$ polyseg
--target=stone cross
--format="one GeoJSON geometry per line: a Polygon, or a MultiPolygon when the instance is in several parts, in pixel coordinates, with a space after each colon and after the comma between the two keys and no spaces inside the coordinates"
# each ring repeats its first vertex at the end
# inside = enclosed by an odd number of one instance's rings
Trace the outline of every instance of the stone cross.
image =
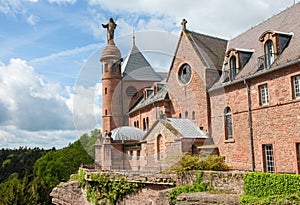
{"type": "Polygon", "coordinates": [[[186,26],[187,22],[186,19],[183,19],[181,23],[183,31],[184,30],[186,30],[186,26]]]}

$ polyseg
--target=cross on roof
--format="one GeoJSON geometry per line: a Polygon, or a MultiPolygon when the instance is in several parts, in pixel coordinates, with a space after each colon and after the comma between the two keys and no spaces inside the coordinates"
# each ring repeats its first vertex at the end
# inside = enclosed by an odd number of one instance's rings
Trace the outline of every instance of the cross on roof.
{"type": "Polygon", "coordinates": [[[181,23],[183,31],[184,30],[186,30],[186,26],[187,22],[186,19],[183,19],[181,23]]]}

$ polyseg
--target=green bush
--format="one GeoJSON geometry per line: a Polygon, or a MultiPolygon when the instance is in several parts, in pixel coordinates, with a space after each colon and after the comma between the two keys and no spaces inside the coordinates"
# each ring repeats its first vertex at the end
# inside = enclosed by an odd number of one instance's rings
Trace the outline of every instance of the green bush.
{"type": "Polygon", "coordinates": [[[205,157],[201,158],[198,156],[191,155],[190,153],[185,153],[181,159],[179,161],[166,171],[167,172],[175,171],[177,173],[183,173],[190,170],[204,170],[223,171],[227,171],[231,168],[230,167],[224,163],[224,157],[220,156],[212,155],[205,157]]]}
{"type": "Polygon", "coordinates": [[[193,185],[185,185],[176,187],[171,190],[169,194],[169,203],[172,205],[176,204],[177,198],[181,193],[190,193],[199,192],[203,192],[208,190],[207,185],[207,184],[203,182],[203,172],[200,172],[197,177],[196,180],[193,185]]]}
{"type": "Polygon", "coordinates": [[[254,173],[247,173],[244,178],[244,186],[243,188],[246,194],[253,196],[260,197],[276,195],[288,195],[292,193],[296,193],[300,196],[300,175],[282,174],[276,174],[256,172],[254,173]]]}
{"type": "Polygon", "coordinates": [[[300,204],[300,175],[282,174],[276,174],[256,172],[254,173],[247,173],[244,178],[244,184],[243,188],[245,193],[240,196],[240,204],[252,204],[256,205],[271,204],[300,204]]]}

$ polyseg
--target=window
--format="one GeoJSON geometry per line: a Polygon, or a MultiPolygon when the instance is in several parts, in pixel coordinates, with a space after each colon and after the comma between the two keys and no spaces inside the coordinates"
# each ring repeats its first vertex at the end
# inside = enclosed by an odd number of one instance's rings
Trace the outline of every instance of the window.
{"type": "Polygon", "coordinates": [[[140,160],[140,150],[137,150],[137,160],[140,160]]]}
{"type": "Polygon", "coordinates": [[[275,53],[274,52],[274,48],[273,41],[271,40],[267,40],[265,44],[265,55],[266,67],[269,68],[272,64],[274,61],[274,57],[275,53]]]}
{"type": "Polygon", "coordinates": [[[146,121],[144,117],[143,120],[143,130],[146,130],[146,121]]]}
{"type": "Polygon", "coordinates": [[[185,114],[185,118],[188,118],[188,111],[186,111],[185,114]]]}
{"type": "Polygon", "coordinates": [[[106,63],[104,64],[105,68],[105,72],[108,72],[108,64],[106,63]]]}
{"type": "Polygon", "coordinates": [[[260,86],[259,85],[260,100],[260,105],[268,105],[269,103],[268,91],[268,87],[267,84],[265,84],[260,86]]]}
{"type": "Polygon", "coordinates": [[[136,127],[139,128],[139,121],[136,122],[136,127]]]}
{"type": "Polygon", "coordinates": [[[298,174],[300,174],[300,143],[296,143],[296,148],[297,162],[298,174]]]}
{"type": "Polygon", "coordinates": [[[103,93],[107,94],[107,87],[105,87],[105,92],[103,93]]]}
{"type": "Polygon", "coordinates": [[[161,135],[160,134],[157,138],[157,160],[159,160],[163,158],[162,154],[163,154],[164,147],[162,146],[164,146],[163,141],[163,136],[161,135]]]}
{"type": "Polygon", "coordinates": [[[234,79],[237,73],[236,58],[237,57],[233,56],[230,58],[230,67],[231,79],[234,79]]]}
{"type": "Polygon", "coordinates": [[[146,120],[146,128],[148,131],[149,127],[149,117],[147,117],[146,120]]]}
{"type": "Polygon", "coordinates": [[[296,76],[294,76],[292,77],[293,91],[293,98],[296,99],[300,98],[300,75],[296,76]]]}
{"type": "Polygon", "coordinates": [[[180,112],[179,114],[179,118],[181,118],[182,117],[180,112]]]}
{"type": "Polygon", "coordinates": [[[192,120],[195,120],[196,116],[195,118],[195,111],[193,111],[192,114],[192,120]]]}
{"type": "Polygon", "coordinates": [[[136,122],[135,120],[134,123],[134,127],[137,127],[136,122]]]}
{"type": "Polygon", "coordinates": [[[184,84],[186,84],[190,81],[192,72],[191,69],[191,68],[188,64],[184,64],[179,70],[178,77],[180,81],[184,84]]]}
{"type": "Polygon", "coordinates": [[[132,160],[133,158],[133,150],[130,150],[129,155],[129,160],[132,160]]]}
{"type": "Polygon", "coordinates": [[[105,109],[105,115],[109,114],[108,113],[107,109],[105,109]]]}
{"type": "Polygon", "coordinates": [[[274,160],[273,149],[273,145],[271,144],[267,145],[263,145],[264,157],[264,170],[265,172],[269,172],[274,173],[275,169],[274,168],[274,160]]]}
{"type": "Polygon", "coordinates": [[[228,106],[226,109],[225,107],[225,139],[228,140],[226,139],[231,139],[233,138],[232,131],[232,115],[231,110],[228,106]]]}

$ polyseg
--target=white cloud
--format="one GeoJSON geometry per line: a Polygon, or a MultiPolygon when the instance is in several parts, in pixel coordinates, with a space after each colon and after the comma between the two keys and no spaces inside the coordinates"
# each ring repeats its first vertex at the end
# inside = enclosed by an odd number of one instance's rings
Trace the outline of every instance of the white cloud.
{"type": "Polygon", "coordinates": [[[30,14],[27,18],[27,21],[30,25],[35,26],[38,21],[39,21],[39,17],[35,16],[31,14],[31,16],[30,14]]]}
{"type": "Polygon", "coordinates": [[[67,108],[66,103],[66,98],[61,95],[63,94],[67,95],[59,85],[45,82],[42,77],[35,73],[32,67],[28,66],[26,62],[20,59],[12,59],[8,65],[0,67],[0,104],[0,108],[6,113],[1,121],[1,125],[14,125],[19,129],[31,131],[44,130],[53,130],[60,129],[58,130],[72,129],[72,113],[67,108]]]}
{"type": "Polygon", "coordinates": [[[54,60],[61,57],[69,56],[79,54],[83,52],[88,51],[95,50],[100,45],[96,44],[92,44],[78,48],[76,48],[60,52],[51,54],[50,55],[39,58],[34,59],[29,62],[31,63],[46,62],[52,60],[54,60]]]}
{"type": "Polygon", "coordinates": [[[76,86],[73,95],[70,87],[63,88],[58,84],[46,82],[43,78],[36,73],[33,68],[28,65],[26,61],[19,59],[12,59],[8,65],[0,62],[0,147],[14,147],[25,146],[34,147],[36,146],[50,148],[54,146],[59,147],[65,146],[76,139],[82,134],[99,126],[97,121],[100,117],[99,97],[101,94],[101,84],[97,83],[93,86],[88,87],[80,86],[76,86]]]}
{"type": "Polygon", "coordinates": [[[80,85],[75,86],[75,91],[70,101],[68,101],[68,105],[73,111],[73,118],[75,126],[77,130],[85,130],[89,129],[91,130],[97,127],[98,126],[98,122],[101,117],[101,112],[100,101],[99,97],[103,94],[101,93],[102,89],[102,85],[101,83],[97,83],[93,86],[89,87],[87,87],[80,85]]]}
{"type": "Polygon", "coordinates": [[[76,0],[49,0],[50,3],[55,3],[59,5],[64,4],[72,4],[76,3],[76,0]]]}
{"type": "Polygon", "coordinates": [[[207,1],[203,0],[195,1],[190,0],[186,1],[176,0],[167,0],[163,1],[155,0],[151,1],[141,0],[136,1],[132,0],[127,1],[119,0],[114,1],[98,0],[90,0],[88,4],[95,6],[100,4],[103,8],[108,10],[118,17],[119,13],[127,12],[131,15],[138,16],[132,19],[136,19],[140,15],[149,17],[138,21],[138,27],[148,29],[154,29],[167,30],[175,26],[180,27],[180,23],[183,18],[185,18],[189,21],[187,25],[188,29],[215,36],[227,38],[235,36],[265,19],[292,5],[293,1],[285,1],[259,0],[255,1],[251,0],[246,0],[242,1],[238,0],[231,0],[225,1],[215,0],[207,1]]]}
{"type": "Polygon", "coordinates": [[[0,147],[11,148],[17,148],[21,146],[24,147],[32,147],[30,148],[38,147],[42,147],[48,149],[53,147],[60,148],[67,146],[71,142],[73,142],[78,139],[78,135],[77,131],[73,130],[64,130],[42,131],[34,131],[21,130],[14,126],[10,125],[6,126],[0,126],[0,147]]]}

